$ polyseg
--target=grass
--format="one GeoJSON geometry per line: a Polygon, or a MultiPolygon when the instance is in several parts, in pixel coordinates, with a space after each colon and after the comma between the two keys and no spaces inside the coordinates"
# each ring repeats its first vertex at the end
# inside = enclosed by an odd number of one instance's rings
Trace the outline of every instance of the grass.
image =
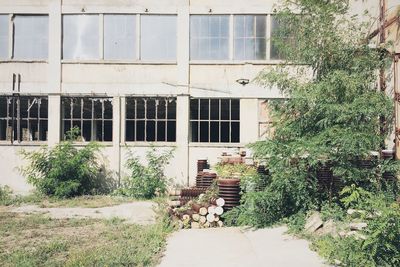
{"type": "Polygon", "coordinates": [[[0,212],[0,261],[2,266],[155,266],[158,262],[166,243],[166,237],[172,230],[167,221],[160,219],[153,225],[143,226],[125,223],[117,218],[109,220],[83,219],[53,219],[40,215],[28,215],[5,212],[0,212]]]}

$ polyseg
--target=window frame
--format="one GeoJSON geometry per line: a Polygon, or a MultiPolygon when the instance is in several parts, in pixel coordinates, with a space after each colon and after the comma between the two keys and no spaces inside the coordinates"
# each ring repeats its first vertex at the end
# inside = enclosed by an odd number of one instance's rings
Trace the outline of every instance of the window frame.
{"type": "Polygon", "coordinates": [[[50,55],[50,45],[51,47],[50,38],[50,18],[49,13],[41,12],[35,13],[37,12],[20,12],[16,13],[0,13],[0,15],[4,15],[8,16],[8,37],[7,35],[8,41],[8,50],[6,58],[0,58],[0,62],[25,62],[29,63],[33,62],[38,63],[48,63],[50,55]],[[14,57],[15,47],[14,49],[15,43],[15,29],[14,18],[17,16],[44,16],[48,17],[48,33],[47,58],[43,59],[37,59],[27,58],[17,59],[14,57]]]}
{"type": "MultiPolygon", "coordinates": [[[[117,63],[121,64],[149,64],[172,65],[177,65],[178,57],[178,13],[119,13],[114,12],[106,13],[108,12],[96,13],[83,13],[70,12],[64,12],[61,14],[62,20],[65,15],[98,15],[99,19],[99,54],[98,58],[94,59],[65,59],[61,55],[61,63],[66,64],[82,63],[113,64],[117,63]],[[157,16],[161,15],[164,16],[172,16],[176,17],[176,47],[176,58],[172,60],[163,59],[141,60],[141,16],[157,16]],[[130,15],[135,16],[135,59],[105,59],[104,55],[105,41],[104,36],[105,32],[104,27],[104,15],[130,15]]],[[[63,51],[64,43],[62,39],[61,48],[63,51]]],[[[63,29],[61,29],[61,35],[63,35],[63,29]]]]}
{"type": "Polygon", "coordinates": [[[160,144],[165,143],[166,145],[170,145],[176,143],[177,139],[177,97],[156,97],[148,96],[150,97],[132,96],[126,96],[125,99],[125,111],[124,122],[125,126],[124,137],[125,142],[130,143],[155,143],[160,144]],[[155,105],[155,118],[147,118],[147,100],[165,100],[165,118],[158,118],[158,104],[155,105]],[[154,121],[155,125],[154,133],[155,141],[147,140],[147,121],[154,121]],[[143,140],[137,140],[137,125],[138,121],[144,121],[144,135],[143,140]],[[164,136],[164,140],[158,140],[158,136],[157,127],[158,122],[166,122],[164,127],[165,131],[164,136]],[[175,101],[175,118],[170,119],[168,116],[168,106],[169,100],[175,101]],[[144,100],[144,113],[143,118],[138,118],[137,106],[137,100],[144,100]],[[131,100],[135,100],[135,105],[134,118],[128,118],[128,105],[131,100]],[[168,141],[168,122],[174,123],[175,126],[173,140],[168,141]],[[133,140],[127,138],[128,126],[128,122],[134,122],[133,133],[133,140]]]}
{"type": "Polygon", "coordinates": [[[0,117],[0,121],[5,122],[6,126],[5,139],[0,139],[0,144],[23,145],[41,145],[48,142],[48,137],[49,127],[48,123],[49,119],[49,97],[46,95],[22,95],[18,93],[8,94],[0,95],[0,98],[5,98],[7,105],[6,110],[6,117],[0,117]],[[21,99],[26,99],[28,108],[26,112],[26,116],[21,117],[21,99]],[[33,121],[37,121],[37,141],[34,136],[35,136],[36,132],[31,132],[30,125],[35,125],[33,121]],[[35,104],[37,107],[37,117],[30,117],[31,113],[30,110],[35,104]],[[47,107],[46,111],[41,111],[43,99],[47,102],[43,106],[47,107]],[[27,129],[27,136],[29,140],[24,140],[24,133],[23,129],[27,129]],[[11,128],[10,139],[7,138],[8,133],[7,132],[9,127],[11,128]],[[26,121],[26,128],[22,128],[22,122],[26,121]],[[45,126],[42,130],[41,123],[46,122],[45,126]],[[43,135],[43,129],[45,132],[45,138],[39,137],[43,135]],[[42,116],[44,112],[46,116],[42,116]],[[11,126],[9,126],[10,120],[11,122],[11,126]]]}
{"type": "Polygon", "coordinates": [[[115,117],[113,113],[113,97],[93,96],[61,96],[60,109],[60,131],[60,140],[66,140],[65,132],[67,132],[65,126],[66,122],[70,123],[69,129],[71,129],[75,126],[74,123],[78,122],[81,127],[79,127],[80,131],[80,140],[74,140],[74,143],[81,143],[98,142],[103,144],[112,143],[114,138],[114,125],[113,125],[115,117]],[[96,118],[94,111],[95,109],[95,104],[94,104],[96,100],[102,100],[102,111],[101,118],[96,118]],[[91,101],[91,114],[90,118],[85,118],[84,111],[84,100],[91,101]],[[110,123],[111,129],[111,140],[104,141],[105,123],[106,122],[110,123]],[[104,118],[105,110],[104,100],[108,100],[111,104],[111,118],[104,118]],[[95,140],[98,132],[94,132],[94,125],[100,121],[102,128],[101,140],[95,140]],[[85,140],[84,133],[84,122],[90,122],[90,140],[85,140]],[[80,117],[74,117],[74,101],[76,100],[80,101],[79,108],[80,106],[80,117]],[[65,100],[69,101],[70,118],[68,118],[64,112],[65,108],[64,103],[65,100]]]}
{"type": "Polygon", "coordinates": [[[203,144],[218,145],[225,144],[231,146],[237,144],[237,145],[241,144],[241,134],[240,125],[241,121],[240,114],[240,98],[214,98],[200,97],[202,98],[195,97],[191,97],[189,105],[189,144],[203,144]],[[218,119],[211,119],[211,100],[218,100],[218,104],[219,110],[218,119]],[[218,137],[218,141],[211,141],[211,123],[216,121],[219,125],[218,137]],[[222,130],[221,123],[229,123],[229,141],[222,142],[221,135],[222,130]],[[222,119],[222,106],[221,102],[224,100],[229,100],[229,119],[222,119]],[[208,100],[208,119],[201,119],[201,100],[208,100]],[[201,141],[201,122],[208,122],[208,141],[201,141]],[[237,101],[238,105],[238,119],[232,119],[232,100],[237,101]],[[232,124],[237,122],[238,126],[238,133],[237,131],[238,141],[236,142],[232,141],[232,124]],[[197,113],[197,119],[192,117],[192,100],[198,100],[197,113]],[[197,141],[194,141],[193,136],[193,123],[197,123],[197,141]]]}

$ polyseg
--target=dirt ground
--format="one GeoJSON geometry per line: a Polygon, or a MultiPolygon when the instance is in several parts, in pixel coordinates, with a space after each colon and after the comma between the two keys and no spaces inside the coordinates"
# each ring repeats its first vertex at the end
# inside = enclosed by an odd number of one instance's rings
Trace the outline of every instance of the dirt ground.
{"type": "Polygon", "coordinates": [[[106,219],[118,218],[124,220],[128,223],[132,223],[144,225],[154,224],[155,220],[155,215],[154,208],[156,204],[152,202],[142,201],[137,201],[139,202],[127,203],[109,207],[93,208],[72,207],[74,208],[59,207],[51,208],[42,208],[35,205],[29,205],[12,208],[9,209],[10,212],[18,213],[37,214],[45,214],[52,218],[56,219],[79,218],[106,219]]]}

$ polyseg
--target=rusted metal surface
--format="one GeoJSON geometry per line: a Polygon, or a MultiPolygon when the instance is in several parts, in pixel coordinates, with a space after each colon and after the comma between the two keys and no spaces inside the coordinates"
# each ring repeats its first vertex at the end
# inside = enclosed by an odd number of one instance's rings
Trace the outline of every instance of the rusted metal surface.
{"type": "Polygon", "coordinates": [[[224,210],[230,210],[235,207],[240,205],[240,179],[233,178],[235,179],[218,179],[217,182],[219,190],[218,196],[224,199],[225,201],[224,210]]]}

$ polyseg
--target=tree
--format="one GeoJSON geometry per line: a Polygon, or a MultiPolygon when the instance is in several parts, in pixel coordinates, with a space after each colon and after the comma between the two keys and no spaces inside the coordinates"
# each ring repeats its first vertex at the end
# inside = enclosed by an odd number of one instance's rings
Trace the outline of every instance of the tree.
{"type": "Polygon", "coordinates": [[[286,0],[280,8],[275,17],[280,29],[273,36],[273,45],[277,47],[285,62],[276,68],[263,71],[258,78],[258,82],[269,87],[278,87],[288,99],[270,101],[275,132],[272,139],[251,144],[255,156],[268,162],[272,183],[263,192],[251,193],[244,197],[247,206],[251,204],[257,226],[267,225],[294,214],[320,205],[326,196],[318,190],[316,172],[323,165],[331,166],[334,176],[339,177],[344,185],[354,184],[373,191],[378,187],[381,173],[380,164],[375,165],[373,169],[366,169],[359,165],[360,160],[369,159],[372,151],[378,151],[389,131],[392,118],[392,103],[388,96],[377,90],[376,75],[379,68],[387,64],[387,57],[383,51],[371,48],[365,40],[367,24],[361,24],[356,16],[350,16],[348,1],[342,0],[321,1],[317,0],[286,0]],[[381,135],[379,117],[385,117],[388,123],[381,135]]]}

